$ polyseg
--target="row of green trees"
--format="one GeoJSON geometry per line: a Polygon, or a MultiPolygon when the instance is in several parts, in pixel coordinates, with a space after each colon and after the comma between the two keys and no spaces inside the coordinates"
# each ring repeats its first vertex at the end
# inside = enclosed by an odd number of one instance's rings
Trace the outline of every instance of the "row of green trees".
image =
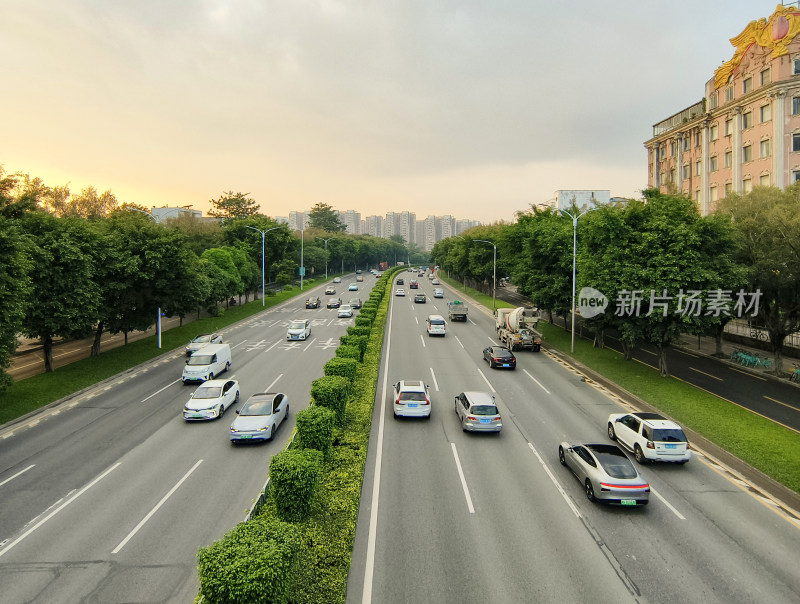
{"type": "Polygon", "coordinates": [[[408,248],[402,240],[346,235],[329,218],[338,219],[330,206],[317,204],[311,214],[311,227],[301,234],[262,215],[247,194],[228,192],[211,203],[219,219],[210,221],[183,216],[159,222],[145,209],[134,204],[119,204],[110,191],[100,194],[91,187],[72,195],[66,187],[51,188],[24,174],[5,175],[0,167],[0,317],[0,390],[10,382],[6,371],[19,334],[42,341],[46,371],[52,371],[52,346],[55,338],[75,339],[94,335],[93,355],[99,354],[101,333],[127,333],[152,327],[160,313],[181,318],[205,310],[223,312],[220,303],[234,297],[247,299],[261,287],[262,237],[266,281],[284,286],[298,279],[301,257],[308,276],[324,274],[328,268],[339,271],[373,267],[396,258],[422,260],[418,250],[408,248]],[[337,229],[332,233],[315,225],[337,229]]]}
{"type": "MultiPolygon", "coordinates": [[[[665,351],[682,333],[716,336],[720,354],[722,330],[729,320],[742,316],[768,331],[777,374],[782,374],[782,354],[786,337],[800,328],[800,183],[783,190],[763,186],[746,195],[732,194],[719,202],[714,213],[701,217],[694,202],[683,196],[662,194],[654,190],[645,190],[641,200],[631,200],[587,210],[574,225],[572,216],[547,208],[534,207],[528,212],[520,213],[515,223],[473,228],[460,236],[437,242],[431,253],[431,260],[458,278],[488,292],[493,284],[493,248],[478,240],[493,241],[497,246],[497,275],[511,277],[518,289],[551,315],[568,316],[572,302],[573,236],[577,230],[577,290],[591,287],[609,298],[606,311],[581,321],[595,334],[595,345],[602,346],[605,332],[612,329],[619,336],[628,359],[638,343],[649,343],[658,350],[660,373],[668,375],[665,351]]],[[[573,208],[569,213],[577,217],[583,209],[573,208]]]]}

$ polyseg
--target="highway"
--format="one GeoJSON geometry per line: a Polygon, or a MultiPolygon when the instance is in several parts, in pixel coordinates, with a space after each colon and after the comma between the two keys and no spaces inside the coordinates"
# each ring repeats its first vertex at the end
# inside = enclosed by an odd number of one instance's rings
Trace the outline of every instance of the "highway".
{"type": "MultiPolygon", "coordinates": [[[[95,602],[192,602],[199,588],[196,570],[196,553],[243,520],[266,480],[270,458],[284,447],[292,432],[297,411],[307,407],[311,381],[322,375],[322,365],[333,356],[338,340],[354,319],[338,319],[332,308],[304,309],[306,295],[322,295],[322,284],[285,303],[221,331],[232,349],[233,364],[229,374],[241,383],[240,405],[254,392],[279,391],[288,394],[291,412],[271,443],[232,446],[227,435],[235,410],[212,422],[185,423],[181,411],[194,387],[182,384],[180,376],[185,358],[181,348],[119,375],[23,423],[0,428],[0,600],[5,604],[95,602]],[[287,322],[295,316],[312,319],[311,337],[305,342],[285,341],[287,322]]],[[[355,275],[348,275],[336,289],[344,301],[357,296],[366,299],[376,279],[367,274],[359,292],[346,292],[355,275]]]]}
{"type": "Polygon", "coordinates": [[[445,300],[433,299],[430,280],[420,278],[421,290],[429,296],[427,304],[413,304],[413,296],[392,297],[347,594],[348,603],[483,602],[734,602],[800,602],[800,524],[726,475],[699,450],[686,466],[654,465],[638,466],[652,488],[650,506],[633,509],[592,504],[585,497],[580,483],[557,460],[557,446],[563,439],[611,443],[605,433],[607,414],[622,410],[620,403],[549,353],[519,352],[517,370],[489,369],[480,352],[494,341],[493,317],[471,309],[469,323],[448,323],[446,338],[429,338],[424,331],[424,317],[430,313],[446,314],[446,301],[454,296],[447,287],[445,300]],[[463,434],[454,412],[453,397],[466,389],[494,392],[505,426],[500,434],[463,434]],[[402,379],[421,379],[430,385],[434,408],[430,420],[393,419],[390,384],[402,379]]]}

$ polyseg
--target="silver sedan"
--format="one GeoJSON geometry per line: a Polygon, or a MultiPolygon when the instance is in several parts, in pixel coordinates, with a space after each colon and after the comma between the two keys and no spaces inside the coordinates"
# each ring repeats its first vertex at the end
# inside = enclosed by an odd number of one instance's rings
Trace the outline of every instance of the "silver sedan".
{"type": "Polygon", "coordinates": [[[281,423],[288,417],[289,409],[288,397],[282,393],[259,393],[251,396],[240,409],[236,411],[237,416],[230,428],[230,439],[233,444],[242,441],[271,440],[281,423]]]}
{"type": "Polygon", "coordinates": [[[592,502],[596,501],[630,506],[645,505],[649,502],[650,486],[639,474],[635,466],[622,450],[615,445],[574,443],[562,442],[558,449],[559,460],[561,464],[567,466],[582,484],[587,498],[592,502]]]}

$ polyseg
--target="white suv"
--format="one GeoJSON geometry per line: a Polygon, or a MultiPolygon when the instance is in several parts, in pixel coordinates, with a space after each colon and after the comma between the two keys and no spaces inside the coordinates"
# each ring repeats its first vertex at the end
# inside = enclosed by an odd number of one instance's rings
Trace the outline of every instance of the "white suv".
{"type": "Polygon", "coordinates": [[[691,459],[691,451],[685,435],[679,425],[655,413],[636,412],[628,414],[618,413],[609,415],[607,427],[608,436],[633,453],[637,462],[642,463],[649,461],[673,461],[681,464],[685,463],[691,459]]]}
{"type": "Polygon", "coordinates": [[[394,384],[393,414],[395,418],[401,416],[424,417],[430,417],[431,413],[431,401],[428,389],[430,387],[419,380],[403,380],[394,384]]]}

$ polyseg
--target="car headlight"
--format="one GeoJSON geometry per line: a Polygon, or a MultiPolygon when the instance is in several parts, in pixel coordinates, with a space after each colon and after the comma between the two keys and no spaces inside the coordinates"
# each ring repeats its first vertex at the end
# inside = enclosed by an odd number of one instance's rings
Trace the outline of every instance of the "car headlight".
{"type": "Polygon", "coordinates": [[[259,428],[258,430],[259,432],[263,432],[267,431],[267,427],[262,427],[264,428],[259,428]]]}

